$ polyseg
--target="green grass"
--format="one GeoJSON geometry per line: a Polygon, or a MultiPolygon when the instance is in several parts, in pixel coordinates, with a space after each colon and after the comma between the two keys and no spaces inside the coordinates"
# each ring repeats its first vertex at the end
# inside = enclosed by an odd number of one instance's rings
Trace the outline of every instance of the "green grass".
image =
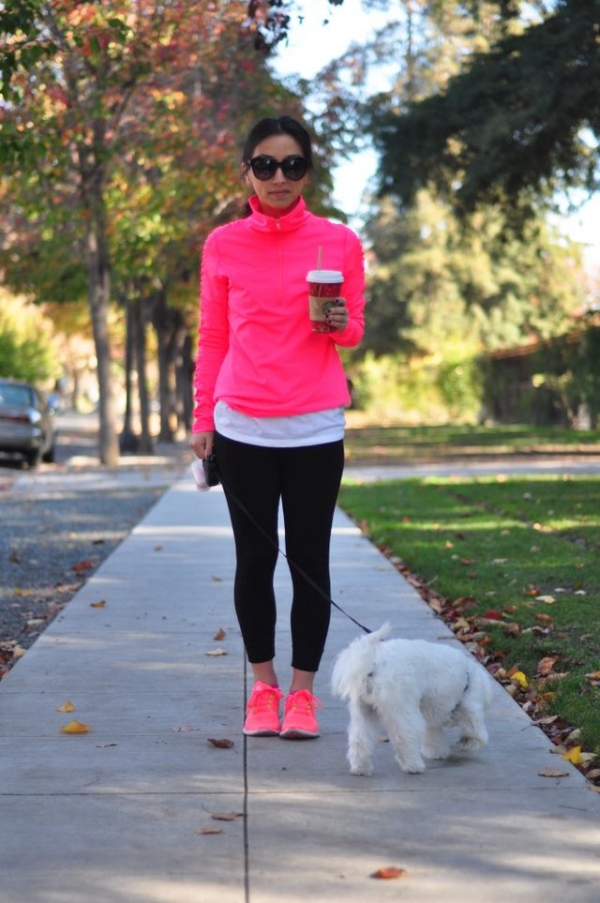
{"type": "MultiPolygon", "coordinates": [[[[431,478],[359,485],[347,479],[341,489],[340,505],[397,564],[456,633],[535,718],[556,715],[557,741],[563,739],[575,727],[581,729],[581,744],[586,751],[600,754],[600,681],[588,676],[600,670],[600,477],[532,477],[464,479],[431,478]],[[516,670],[523,672],[528,684],[525,690],[509,675],[516,670]]],[[[403,438],[411,447],[402,449],[406,459],[427,449],[498,448],[503,434],[510,436],[513,454],[548,443],[558,445],[557,431],[502,431],[484,432],[485,443],[473,429],[411,430],[413,442],[398,429],[379,436],[383,448],[396,448],[403,438]]],[[[579,435],[559,433],[561,447],[579,448],[579,435]]],[[[374,440],[372,432],[351,442],[353,449],[366,448],[374,440]]]]}
{"type": "Polygon", "coordinates": [[[553,427],[506,426],[502,427],[471,426],[467,427],[454,425],[423,427],[401,426],[375,426],[368,423],[358,412],[348,412],[348,428],[346,434],[346,452],[349,463],[415,463],[440,459],[483,459],[507,455],[542,455],[546,456],[600,454],[600,430],[587,431],[553,427]]]}

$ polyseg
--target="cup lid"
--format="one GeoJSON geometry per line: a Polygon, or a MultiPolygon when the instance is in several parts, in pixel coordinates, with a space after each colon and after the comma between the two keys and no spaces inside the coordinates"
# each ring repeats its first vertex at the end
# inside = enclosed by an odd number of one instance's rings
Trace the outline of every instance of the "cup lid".
{"type": "Polygon", "coordinates": [[[343,282],[343,274],[341,271],[325,270],[314,270],[308,272],[306,279],[311,282],[329,283],[333,284],[343,282]]]}

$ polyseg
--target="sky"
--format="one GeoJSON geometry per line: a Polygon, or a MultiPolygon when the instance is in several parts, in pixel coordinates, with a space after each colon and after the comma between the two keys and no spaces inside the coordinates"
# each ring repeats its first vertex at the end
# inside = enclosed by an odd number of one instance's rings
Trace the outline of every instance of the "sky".
{"type": "MultiPolygon", "coordinates": [[[[342,7],[328,7],[326,0],[305,0],[304,7],[311,12],[311,18],[301,22],[293,21],[287,45],[281,46],[274,67],[281,76],[295,74],[310,79],[326,64],[343,53],[350,43],[363,41],[367,34],[386,21],[388,14],[375,12],[366,13],[362,8],[361,0],[344,0],[342,7]],[[330,20],[327,25],[317,25],[317,16],[330,20]]],[[[357,154],[349,161],[341,164],[334,172],[334,200],[350,218],[350,223],[359,228],[361,198],[370,178],[374,176],[377,164],[377,155],[372,150],[357,154]]],[[[584,244],[586,261],[590,267],[597,268],[600,264],[600,192],[573,215],[562,218],[560,226],[572,239],[584,244]]]]}

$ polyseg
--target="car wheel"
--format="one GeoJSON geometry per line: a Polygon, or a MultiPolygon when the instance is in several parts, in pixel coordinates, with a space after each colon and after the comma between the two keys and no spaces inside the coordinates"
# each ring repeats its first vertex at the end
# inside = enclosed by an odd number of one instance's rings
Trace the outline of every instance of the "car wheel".
{"type": "Polygon", "coordinates": [[[56,449],[54,443],[44,454],[41,459],[46,463],[55,463],[56,449]]]}
{"type": "Polygon", "coordinates": [[[35,468],[40,463],[41,457],[39,449],[31,451],[25,453],[25,460],[30,468],[35,468]]]}

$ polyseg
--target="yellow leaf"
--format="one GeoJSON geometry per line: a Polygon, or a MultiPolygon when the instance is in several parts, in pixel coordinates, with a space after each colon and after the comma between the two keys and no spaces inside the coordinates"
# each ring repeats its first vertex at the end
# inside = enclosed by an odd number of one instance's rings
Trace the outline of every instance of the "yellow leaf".
{"type": "Polygon", "coordinates": [[[75,705],[69,700],[59,707],[57,709],[58,712],[66,713],[70,713],[75,711],[75,705]]]}
{"type": "Polygon", "coordinates": [[[74,720],[65,725],[61,726],[61,732],[68,734],[75,734],[86,733],[90,731],[90,726],[84,724],[78,721],[74,720]]]}
{"type": "Polygon", "coordinates": [[[581,746],[574,746],[561,757],[575,765],[581,764],[581,746]]]}
{"type": "Polygon", "coordinates": [[[90,607],[93,608],[97,609],[104,608],[106,605],[106,600],[102,600],[94,603],[90,603],[90,607]]]}
{"type": "Polygon", "coordinates": [[[528,687],[528,681],[525,674],[521,671],[516,671],[511,675],[511,679],[517,681],[524,690],[528,687]]]}

